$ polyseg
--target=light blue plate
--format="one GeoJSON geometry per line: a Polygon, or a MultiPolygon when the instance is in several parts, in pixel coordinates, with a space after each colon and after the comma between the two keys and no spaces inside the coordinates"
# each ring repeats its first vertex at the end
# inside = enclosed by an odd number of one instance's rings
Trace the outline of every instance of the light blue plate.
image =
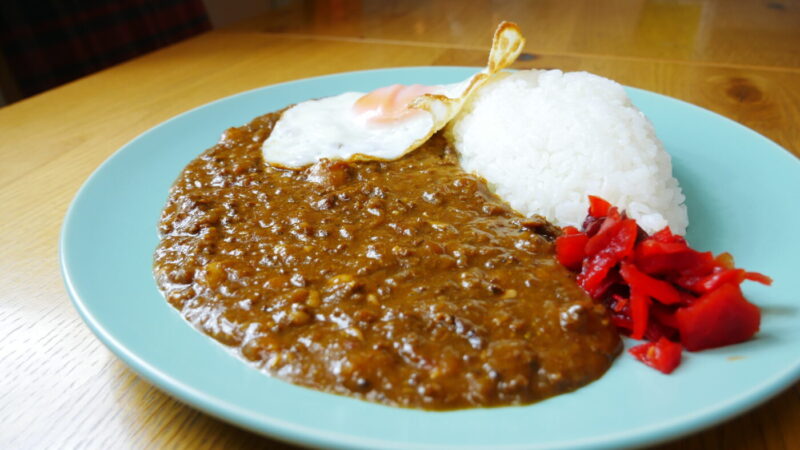
{"type": "Polygon", "coordinates": [[[61,260],[66,286],[80,314],[97,336],[137,373],[170,394],[210,414],[253,431],[302,444],[318,446],[388,448],[440,447],[543,448],[617,447],[651,444],[684,435],[724,420],[764,401],[790,385],[800,376],[800,239],[797,234],[800,219],[800,162],[776,144],[741,125],[693,105],[642,90],[627,89],[635,104],[648,115],[673,158],[675,172],[686,194],[691,223],[688,238],[698,249],[733,252],[740,266],[772,276],[776,282],[770,288],[748,283],[744,293],[763,310],[762,330],[755,341],[690,355],[672,376],[664,376],[623,354],[602,379],[580,390],[525,407],[466,410],[440,413],[392,408],[305,389],[266,376],[237,359],[222,346],[189,326],[157,291],[151,272],[152,254],[157,242],[156,225],[169,188],[187,162],[215,143],[222,130],[293,103],[352,90],[367,90],[394,83],[448,83],[467,78],[474,68],[424,67],[347,73],[275,85],[232,96],[182,114],[150,130],[120,149],[89,178],[72,203],[62,231],[61,260]]]}

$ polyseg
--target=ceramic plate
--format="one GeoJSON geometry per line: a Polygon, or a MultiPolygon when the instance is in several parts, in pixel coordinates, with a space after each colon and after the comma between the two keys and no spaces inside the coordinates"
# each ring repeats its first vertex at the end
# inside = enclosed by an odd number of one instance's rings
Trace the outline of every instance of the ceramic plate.
{"type": "Polygon", "coordinates": [[[185,165],[213,143],[227,127],[244,124],[256,116],[299,101],[354,90],[364,91],[394,83],[446,84],[467,78],[475,68],[421,67],[348,73],[290,82],[246,92],[194,109],[147,131],[112,155],[88,180],[74,199],[64,224],[61,243],[61,263],[66,286],[78,311],[95,334],[137,373],[171,395],[210,414],[256,432],[297,443],[316,446],[387,448],[441,447],[542,448],[618,447],[652,444],[690,433],[727,419],[768,399],[793,383],[800,374],[800,318],[797,225],[800,221],[800,161],[770,140],[730,120],[690,104],[642,90],[627,89],[635,104],[650,118],[673,159],[674,171],[686,194],[690,220],[688,241],[699,250],[732,251],[741,267],[773,276],[772,288],[747,282],[743,292],[763,310],[762,330],[754,340],[734,346],[687,355],[679,369],[668,377],[633,360],[627,353],[622,354],[603,378],[577,391],[528,406],[432,412],[394,408],[314,391],[265,376],[186,323],[158,292],[151,271],[153,251],[157,243],[156,225],[169,188],[185,165]]]}

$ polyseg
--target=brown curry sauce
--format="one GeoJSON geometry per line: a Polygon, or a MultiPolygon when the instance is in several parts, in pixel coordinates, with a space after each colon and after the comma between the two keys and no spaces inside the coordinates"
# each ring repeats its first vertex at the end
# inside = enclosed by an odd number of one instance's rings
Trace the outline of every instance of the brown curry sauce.
{"type": "Polygon", "coordinates": [[[388,162],[322,162],[298,171],[264,165],[260,148],[280,114],[274,113],[257,118],[248,125],[228,130],[220,142],[188,165],[171,190],[159,227],[161,241],[155,253],[155,277],[167,300],[192,324],[218,341],[238,349],[244,357],[274,376],[305,386],[396,406],[437,409],[524,404],[576,389],[602,376],[621,349],[620,339],[603,306],[593,303],[554,257],[552,239],[557,230],[542,219],[525,219],[490,192],[481,178],[461,170],[455,153],[440,134],[400,160],[388,162]]]}

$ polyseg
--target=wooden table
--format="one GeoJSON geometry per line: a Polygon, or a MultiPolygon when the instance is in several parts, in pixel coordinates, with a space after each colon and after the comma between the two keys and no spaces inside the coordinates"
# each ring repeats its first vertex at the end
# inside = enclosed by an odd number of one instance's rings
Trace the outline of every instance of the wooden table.
{"type": "MultiPolygon", "coordinates": [[[[397,66],[438,65],[483,66],[492,30],[501,19],[517,20],[528,37],[526,52],[514,67],[591,71],[626,84],[676,97],[718,112],[756,130],[800,156],[800,6],[798,1],[667,0],[564,1],[386,2],[331,0],[276,2],[272,13],[226,29],[216,30],[4,108],[0,115],[0,274],[0,448],[225,447],[275,447],[279,444],[233,427],[173,400],[136,376],[93,336],[70,305],[59,271],[57,249],[60,226],[68,204],[87,176],[120,146],[151,127],[183,111],[238,92],[282,81],[346,71],[397,66]]],[[[664,446],[668,448],[800,448],[800,386],[796,385],[763,406],[728,423],[664,446]]]]}

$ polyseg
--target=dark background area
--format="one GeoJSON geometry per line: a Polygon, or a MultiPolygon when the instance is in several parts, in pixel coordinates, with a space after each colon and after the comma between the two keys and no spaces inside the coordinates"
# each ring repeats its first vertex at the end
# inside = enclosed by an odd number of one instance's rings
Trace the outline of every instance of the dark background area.
{"type": "Polygon", "coordinates": [[[10,103],[57,86],[140,55],[199,34],[211,28],[211,23],[203,0],[5,0],[0,3],[0,89],[5,103],[10,103]]]}

